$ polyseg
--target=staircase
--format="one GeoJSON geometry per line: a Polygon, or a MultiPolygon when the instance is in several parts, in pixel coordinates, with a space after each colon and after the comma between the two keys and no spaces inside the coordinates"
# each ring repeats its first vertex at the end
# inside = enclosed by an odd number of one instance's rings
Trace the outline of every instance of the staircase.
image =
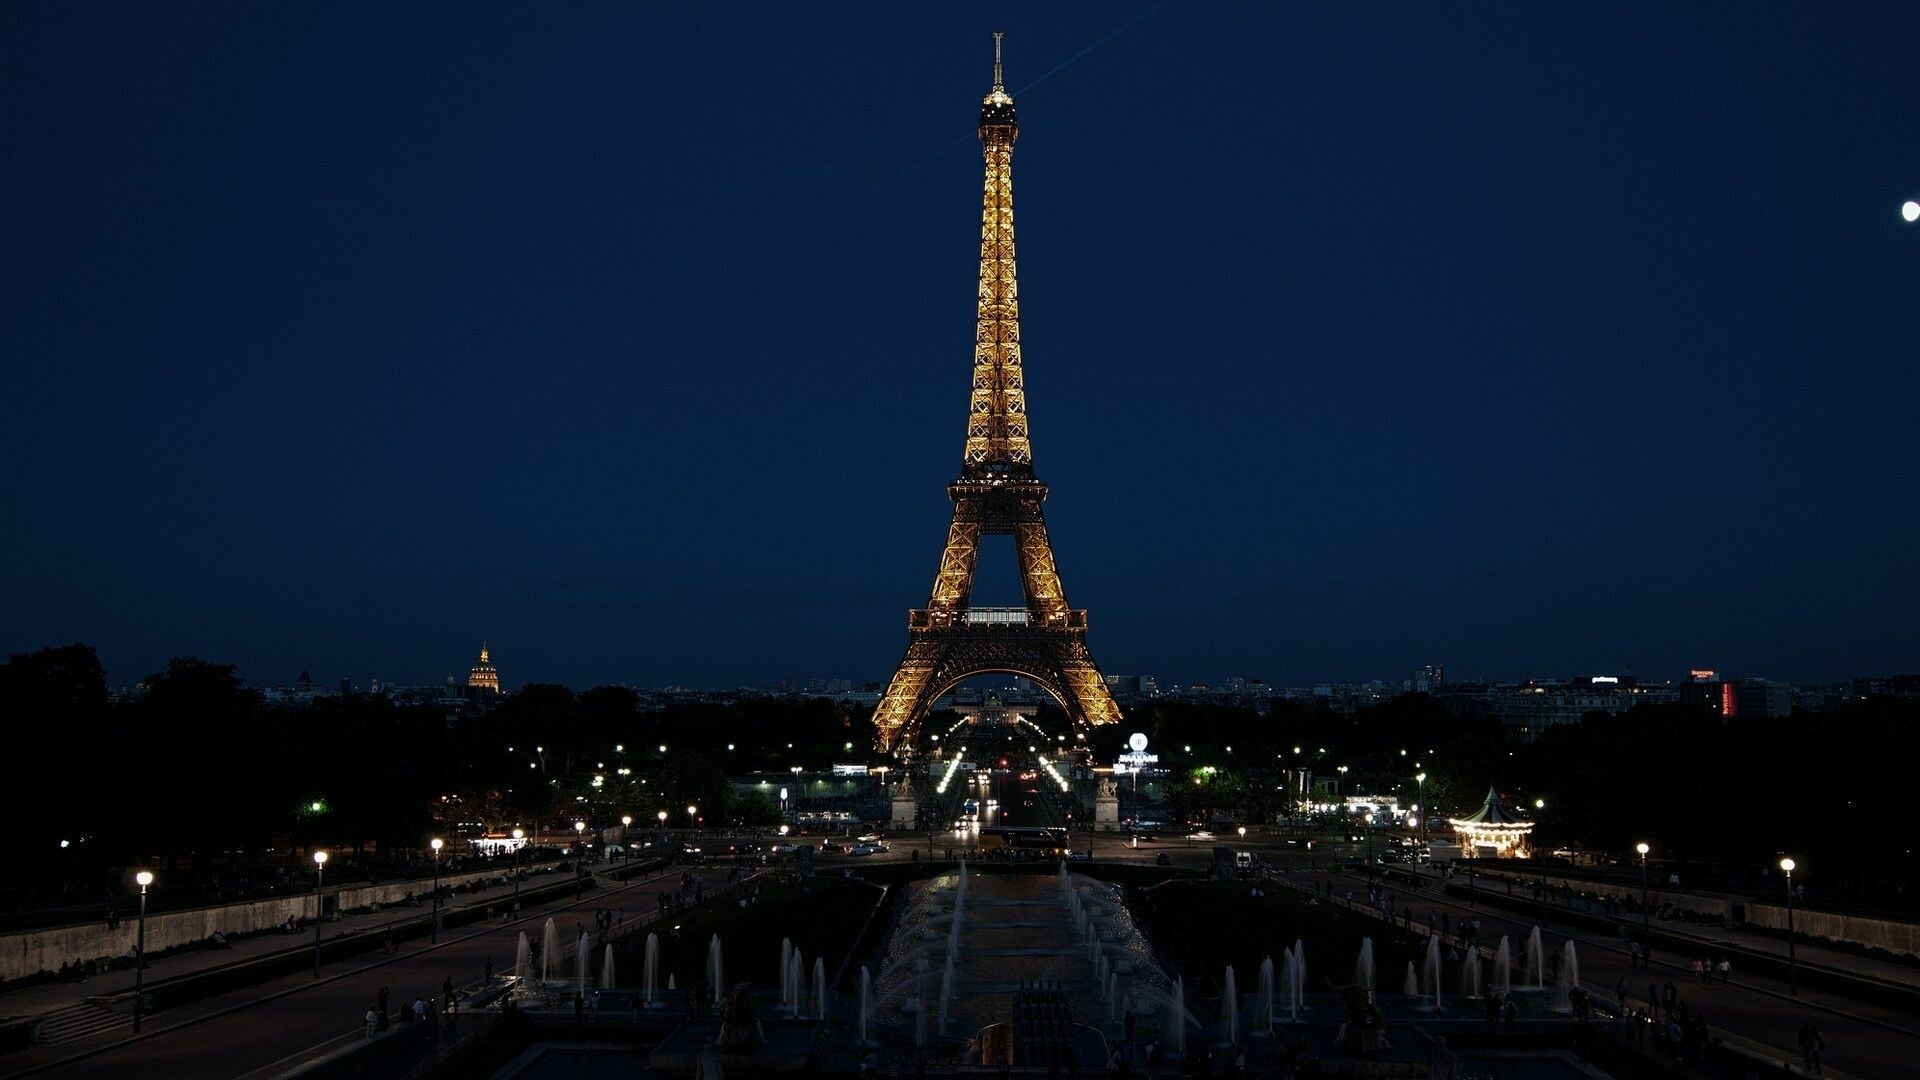
{"type": "Polygon", "coordinates": [[[40,1017],[34,1028],[32,1040],[35,1045],[64,1045],[123,1028],[131,1029],[132,1019],[129,1014],[114,1011],[95,1000],[88,1000],[48,1012],[40,1017]]]}

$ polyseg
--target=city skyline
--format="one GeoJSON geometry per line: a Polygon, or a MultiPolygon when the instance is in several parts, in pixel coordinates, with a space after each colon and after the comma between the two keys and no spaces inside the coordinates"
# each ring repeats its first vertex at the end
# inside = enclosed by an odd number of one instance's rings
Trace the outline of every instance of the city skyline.
{"type": "MultiPolygon", "coordinates": [[[[510,18],[418,27],[473,66],[383,44],[350,20],[300,11],[156,21],[87,43],[115,84],[59,64],[94,21],[39,12],[6,49],[24,151],[7,176],[27,282],[0,345],[26,359],[1,436],[12,525],[0,532],[6,651],[86,641],[124,684],[183,654],[237,664],[254,684],[363,672],[431,683],[481,638],[502,647],[507,682],[759,685],[797,671],[884,672],[937,549],[966,379],[978,165],[968,147],[990,29],[1004,28],[1032,148],[1022,150],[1023,317],[1057,546],[1107,669],[1189,681],[1256,671],[1271,682],[1361,681],[1435,661],[1500,677],[1611,670],[1667,679],[1699,665],[1811,683],[1913,669],[1918,615],[1891,600],[1915,586],[1908,424],[1920,234],[1898,217],[1920,184],[1910,153],[1915,74],[1898,47],[1911,11],[1809,23],[1763,11],[1566,19],[1412,13],[1388,26],[1338,12],[1177,12],[1141,5],[978,17],[886,12],[853,36],[824,17],[782,13],[727,39],[686,13],[601,13],[593,33],[518,36],[510,18]],[[634,65],[626,42],[673,39],[634,65]]],[[[982,602],[1018,594],[1010,552],[985,552],[982,602]]]]}

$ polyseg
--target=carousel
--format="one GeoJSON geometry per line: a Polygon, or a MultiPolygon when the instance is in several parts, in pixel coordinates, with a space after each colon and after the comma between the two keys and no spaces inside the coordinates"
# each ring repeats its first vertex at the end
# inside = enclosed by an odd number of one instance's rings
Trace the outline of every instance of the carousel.
{"type": "Polygon", "coordinates": [[[1535,823],[1520,818],[1502,804],[1496,789],[1490,788],[1481,809],[1466,817],[1448,819],[1463,854],[1478,858],[1527,858],[1530,854],[1530,833],[1535,823]]]}

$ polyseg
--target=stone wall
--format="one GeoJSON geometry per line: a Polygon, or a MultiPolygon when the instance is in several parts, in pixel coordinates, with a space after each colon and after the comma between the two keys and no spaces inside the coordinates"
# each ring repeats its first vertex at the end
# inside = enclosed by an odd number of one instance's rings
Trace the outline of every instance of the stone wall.
{"type": "MultiPolygon", "coordinates": [[[[1920,925],[1875,918],[1854,916],[1796,908],[1794,912],[1794,928],[1796,936],[1866,946],[1901,955],[1920,957],[1920,925]]],[[[1778,931],[1786,930],[1786,910],[1785,905],[1749,904],[1746,911],[1746,922],[1752,925],[1778,931]]]]}
{"type": "MultiPolygon", "coordinates": [[[[17,980],[42,972],[57,972],[63,964],[128,955],[134,948],[138,925],[132,915],[124,915],[118,927],[110,930],[105,921],[0,935],[0,980],[17,980]]],[[[203,941],[219,930],[231,937],[282,927],[288,919],[310,920],[315,913],[313,893],[309,893],[149,915],[146,921],[147,947],[150,954],[203,941]]],[[[408,894],[423,895],[430,891],[431,882],[415,879],[387,884],[350,886],[336,891],[338,910],[347,911],[402,901],[408,894]]],[[[457,886],[496,878],[503,872],[499,868],[471,873],[442,875],[443,885],[457,886]]]]}

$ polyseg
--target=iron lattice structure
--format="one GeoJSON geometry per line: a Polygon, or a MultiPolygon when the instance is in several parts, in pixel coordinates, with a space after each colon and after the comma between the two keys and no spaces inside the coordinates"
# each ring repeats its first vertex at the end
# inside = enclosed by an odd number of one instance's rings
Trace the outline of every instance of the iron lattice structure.
{"type": "Polygon", "coordinates": [[[947,489],[955,510],[927,607],[909,612],[909,647],[874,715],[881,750],[906,755],[932,702],[964,679],[980,674],[1011,673],[1030,679],[1054,697],[1077,726],[1119,722],[1119,712],[1085,644],[1086,612],[1070,608],[1058,574],[1041,508],[1049,489],[1033,474],[1019,329],[1012,193],[1012,153],[1018,130],[1014,101],[1004,88],[997,33],[993,88],[983,101],[978,130],[985,158],[976,343],[963,469],[947,489]],[[981,536],[1014,535],[1025,601],[1024,608],[972,608],[970,601],[981,536]]]}

